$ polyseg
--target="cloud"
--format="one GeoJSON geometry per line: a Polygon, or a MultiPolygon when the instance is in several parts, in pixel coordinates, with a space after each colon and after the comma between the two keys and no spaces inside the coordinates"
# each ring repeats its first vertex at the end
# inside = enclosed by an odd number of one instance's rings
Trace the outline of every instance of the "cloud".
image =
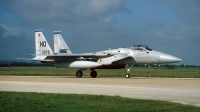
{"type": "MultiPolygon", "coordinates": [[[[73,38],[69,43],[73,41],[77,41],[82,44],[89,43],[94,43],[90,46],[95,46],[95,42],[96,44],[100,40],[104,42],[101,42],[108,46],[111,42],[114,45],[110,40],[116,41],[115,47],[117,47],[117,44],[121,42],[121,41],[116,40],[122,37],[130,37],[130,33],[126,32],[126,28],[121,24],[117,23],[112,15],[121,11],[125,12],[129,10],[125,6],[124,2],[121,0],[74,0],[76,1],[68,0],[58,0],[60,1],[50,0],[45,1],[37,0],[20,0],[20,2],[17,0],[13,0],[6,4],[7,8],[16,13],[21,18],[20,25],[25,24],[23,31],[30,34],[30,30],[26,31],[25,27],[29,26],[34,30],[36,30],[32,28],[40,28],[45,29],[44,33],[47,38],[51,38],[52,36],[51,32],[54,30],[61,30],[64,32],[68,31],[71,33],[70,37],[73,38]]],[[[92,47],[94,50],[103,45],[99,45],[101,46],[92,47]]],[[[51,39],[49,43],[53,43],[51,39]]],[[[76,46],[75,44],[71,46],[76,46]]],[[[89,49],[85,47],[84,49],[89,49]]]]}
{"type": "Polygon", "coordinates": [[[196,40],[200,41],[200,1],[198,0],[164,0],[162,1],[154,0],[154,2],[163,2],[166,4],[171,4],[171,8],[172,6],[174,8],[173,13],[175,15],[169,15],[169,17],[174,17],[167,21],[165,20],[157,20],[155,19],[148,22],[149,27],[148,32],[152,32],[151,33],[150,37],[155,39],[164,40],[178,41],[183,40],[187,41],[189,40],[198,41],[196,40]]]}
{"type": "Polygon", "coordinates": [[[0,24],[0,38],[3,38],[5,33],[6,33],[5,27],[4,29],[0,24]]]}
{"type": "Polygon", "coordinates": [[[0,24],[0,38],[18,38],[23,36],[23,32],[17,29],[6,25],[0,24]]]}
{"type": "Polygon", "coordinates": [[[120,0],[86,0],[88,1],[84,1],[84,3],[80,2],[74,9],[76,9],[73,11],[77,13],[76,14],[83,16],[99,16],[97,17],[102,16],[106,16],[110,14],[111,13],[118,11],[123,8],[123,2],[120,0]]]}
{"type": "Polygon", "coordinates": [[[88,36],[86,32],[93,33],[90,36],[97,34],[103,35],[105,38],[106,32],[116,32],[116,30],[121,30],[120,28],[124,29],[124,27],[117,23],[116,23],[115,19],[111,15],[121,10],[122,11],[128,8],[125,8],[125,5],[122,0],[77,0],[73,1],[69,0],[58,0],[60,1],[50,0],[45,1],[37,0],[20,0],[20,2],[17,0],[13,0],[8,2],[3,3],[3,5],[8,7],[6,8],[16,13],[19,17],[24,19],[18,23],[21,25],[26,24],[25,28],[26,27],[29,26],[32,28],[41,28],[51,30],[51,29],[62,30],[62,29],[69,30],[73,33],[75,33],[80,32],[81,36],[86,35],[88,36]]]}
{"type": "Polygon", "coordinates": [[[163,40],[179,41],[182,40],[180,41],[186,40],[184,41],[191,40],[195,41],[200,40],[200,35],[199,31],[200,33],[200,28],[199,26],[195,26],[186,24],[180,24],[176,25],[166,25],[163,27],[159,29],[152,31],[154,30],[149,29],[148,32],[151,32],[150,38],[151,37],[156,40],[161,40],[165,41],[163,40]]]}
{"type": "Polygon", "coordinates": [[[61,0],[57,1],[53,0],[44,1],[38,0],[28,0],[30,1],[25,0],[21,0],[20,2],[17,0],[13,0],[11,4],[10,2],[7,3],[8,7],[14,9],[17,13],[22,15],[26,21],[29,21],[34,23],[36,22],[42,24],[49,25],[48,22],[51,23],[53,20],[55,24],[59,24],[60,26],[60,23],[65,24],[65,25],[70,22],[87,22],[95,20],[97,20],[100,18],[108,16],[113,13],[123,9],[124,7],[122,0],[77,0],[73,1],[69,0],[61,0]]]}

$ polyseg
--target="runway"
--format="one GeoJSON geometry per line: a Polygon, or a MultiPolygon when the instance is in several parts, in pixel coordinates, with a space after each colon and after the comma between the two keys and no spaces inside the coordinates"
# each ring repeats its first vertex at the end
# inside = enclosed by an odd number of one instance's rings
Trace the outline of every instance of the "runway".
{"type": "Polygon", "coordinates": [[[160,100],[192,105],[196,106],[200,106],[200,79],[196,78],[128,78],[130,79],[122,78],[77,78],[73,77],[53,76],[0,76],[0,91],[6,91],[29,92],[34,92],[57,93],[65,93],[86,94],[109,95],[113,96],[118,95],[124,97],[134,98],[141,99],[145,99],[160,100]]]}

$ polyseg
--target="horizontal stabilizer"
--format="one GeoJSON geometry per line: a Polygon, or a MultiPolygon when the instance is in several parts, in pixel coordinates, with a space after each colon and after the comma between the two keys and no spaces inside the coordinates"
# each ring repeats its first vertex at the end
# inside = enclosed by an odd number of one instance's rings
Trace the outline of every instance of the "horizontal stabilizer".
{"type": "Polygon", "coordinates": [[[30,60],[32,59],[24,58],[16,58],[14,59],[21,60],[30,60]]]}
{"type": "Polygon", "coordinates": [[[45,62],[52,61],[56,61],[53,59],[41,59],[37,58],[39,59],[35,58],[31,59],[25,58],[14,58],[18,60],[23,60],[36,61],[47,61],[45,62]]]}
{"type": "Polygon", "coordinates": [[[46,60],[38,59],[29,59],[32,61],[40,61],[47,62],[56,61],[53,59],[44,59],[46,60]]]}
{"type": "Polygon", "coordinates": [[[29,54],[29,56],[36,56],[36,54],[29,54]]]}

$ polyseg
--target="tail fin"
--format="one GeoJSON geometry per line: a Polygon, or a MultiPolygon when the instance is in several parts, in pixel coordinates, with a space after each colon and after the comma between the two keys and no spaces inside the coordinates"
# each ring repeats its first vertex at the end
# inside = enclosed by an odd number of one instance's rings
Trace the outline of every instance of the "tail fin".
{"type": "Polygon", "coordinates": [[[35,30],[35,39],[36,51],[36,55],[40,54],[44,54],[48,55],[49,54],[53,54],[52,50],[49,45],[44,36],[42,32],[42,30],[35,30]]]}
{"type": "Polygon", "coordinates": [[[65,53],[72,54],[71,50],[69,48],[63,39],[61,35],[61,31],[53,31],[54,39],[54,53],[65,53]]]}

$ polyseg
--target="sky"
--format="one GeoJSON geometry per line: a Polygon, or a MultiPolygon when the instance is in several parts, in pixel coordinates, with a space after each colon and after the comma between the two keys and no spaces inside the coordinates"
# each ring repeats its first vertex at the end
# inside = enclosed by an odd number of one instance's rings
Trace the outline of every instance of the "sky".
{"type": "Polygon", "coordinates": [[[177,63],[179,64],[200,65],[200,0],[0,0],[0,60],[13,60],[16,58],[34,58],[29,56],[29,54],[35,54],[35,38],[34,31],[38,29],[44,29],[43,32],[53,51],[53,38],[52,31],[62,31],[62,36],[70,48],[73,53],[93,52],[127,46],[136,45],[147,45],[148,47],[158,51],[173,55],[182,59],[184,61],[177,63]]]}

